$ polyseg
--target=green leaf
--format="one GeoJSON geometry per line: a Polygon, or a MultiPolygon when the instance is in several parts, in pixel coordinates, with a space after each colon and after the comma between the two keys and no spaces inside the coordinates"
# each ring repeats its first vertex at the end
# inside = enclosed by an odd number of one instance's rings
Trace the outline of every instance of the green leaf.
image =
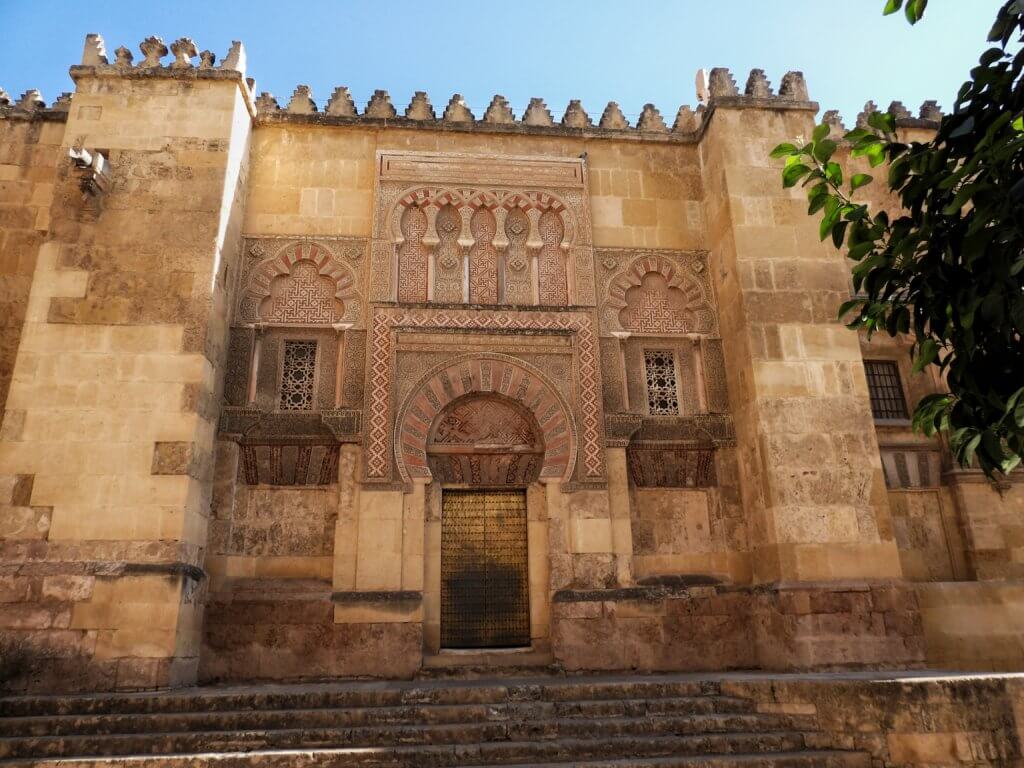
{"type": "Polygon", "coordinates": [[[959,213],[964,206],[977,190],[978,184],[965,184],[957,193],[952,201],[943,209],[942,213],[946,216],[953,216],[959,213]]]}
{"type": "Polygon", "coordinates": [[[795,186],[803,176],[811,172],[811,168],[805,164],[801,163],[794,163],[787,166],[783,172],[783,181],[784,187],[789,188],[795,186]]]}
{"type": "Polygon", "coordinates": [[[870,147],[866,153],[871,167],[876,167],[884,163],[886,159],[883,144],[875,144],[870,147]]]}
{"type": "Polygon", "coordinates": [[[902,6],[902,0],[887,0],[883,11],[883,15],[890,15],[900,10],[902,6]]]}
{"type": "Polygon", "coordinates": [[[851,247],[850,248],[847,254],[848,258],[858,261],[873,250],[875,246],[874,241],[866,241],[868,242],[859,243],[851,247]]]}
{"type": "Polygon", "coordinates": [[[985,454],[995,463],[999,464],[1005,459],[1005,453],[1001,441],[997,435],[992,430],[985,430],[982,434],[981,446],[985,454]]]}
{"type": "Polygon", "coordinates": [[[828,139],[822,139],[816,143],[814,150],[814,157],[822,163],[827,163],[830,159],[837,148],[836,142],[828,139]]]}
{"type": "Polygon", "coordinates": [[[893,115],[888,112],[873,112],[868,115],[868,126],[892,135],[895,131],[895,119],[893,115]]]}
{"type": "Polygon", "coordinates": [[[772,150],[770,154],[770,158],[777,159],[792,155],[798,151],[796,146],[791,143],[781,143],[772,150]]]}
{"type": "Polygon", "coordinates": [[[816,143],[821,141],[829,135],[831,129],[828,123],[821,123],[814,128],[812,135],[812,142],[816,143]]]}
{"type": "Polygon", "coordinates": [[[873,181],[873,177],[871,175],[863,173],[858,173],[853,176],[850,181],[851,193],[873,181]]]}
{"type": "Polygon", "coordinates": [[[1019,132],[1024,132],[1024,114],[1014,119],[1012,123],[1012,128],[1019,132]]]}
{"type": "Polygon", "coordinates": [[[905,14],[907,19],[912,25],[920,21],[924,14],[927,4],[927,0],[909,0],[905,9],[905,14]]]}
{"type": "Polygon", "coordinates": [[[935,341],[929,338],[922,342],[919,355],[915,360],[913,366],[913,372],[918,373],[922,371],[925,367],[936,359],[938,351],[938,347],[935,341]]]}
{"type": "Polygon", "coordinates": [[[807,215],[813,215],[823,208],[827,203],[830,197],[826,191],[811,197],[807,215]]]}
{"type": "Polygon", "coordinates": [[[846,221],[839,221],[834,227],[831,232],[834,246],[838,249],[841,248],[844,242],[846,231],[850,223],[846,221]]]}
{"type": "Polygon", "coordinates": [[[973,436],[965,446],[961,455],[962,457],[962,466],[969,467],[972,463],[977,449],[983,436],[979,433],[973,436]]]}
{"type": "Polygon", "coordinates": [[[865,300],[861,298],[856,298],[844,302],[840,307],[837,313],[837,320],[843,320],[844,316],[853,309],[864,304],[865,300]]]}

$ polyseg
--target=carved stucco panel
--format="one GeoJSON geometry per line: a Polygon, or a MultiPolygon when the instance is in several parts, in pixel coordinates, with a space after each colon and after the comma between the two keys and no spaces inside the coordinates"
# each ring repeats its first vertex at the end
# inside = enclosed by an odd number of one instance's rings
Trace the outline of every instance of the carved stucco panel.
{"type": "Polygon", "coordinates": [[[711,336],[718,336],[717,306],[708,266],[708,253],[703,251],[674,251],[651,249],[603,249],[595,249],[594,257],[597,261],[600,333],[604,336],[624,331],[656,334],[675,333],[694,333],[711,336]],[[664,292],[650,291],[644,284],[644,277],[651,274],[659,276],[659,286],[663,280],[664,292]],[[623,311],[637,321],[635,327],[623,327],[623,311]],[[648,304],[641,310],[638,304],[648,304]]]}
{"type": "Polygon", "coordinates": [[[575,409],[579,416],[579,441],[584,475],[589,479],[604,479],[604,459],[602,442],[603,420],[599,384],[597,341],[590,315],[576,312],[486,311],[454,309],[424,309],[387,307],[377,309],[373,317],[368,377],[366,465],[367,479],[390,480],[393,451],[391,433],[394,412],[392,371],[396,371],[395,330],[403,328],[497,331],[509,330],[570,332],[574,340],[576,392],[575,409]]]}
{"type": "MultiPolygon", "coordinates": [[[[401,279],[398,255],[406,242],[400,226],[404,209],[410,205],[422,206],[432,221],[424,243],[435,252],[435,301],[463,300],[454,293],[455,267],[449,276],[438,259],[452,260],[454,246],[438,234],[433,218],[445,205],[453,205],[465,220],[459,245],[467,254],[480,244],[469,225],[474,211],[487,209],[496,212],[494,246],[503,258],[507,293],[502,303],[531,305],[534,301],[531,276],[542,241],[537,225],[540,214],[546,211],[558,215],[562,230],[560,265],[549,260],[545,266],[563,267],[573,281],[570,299],[577,305],[594,305],[593,267],[591,229],[584,162],[578,158],[548,158],[402,152],[381,152],[378,156],[378,176],[374,209],[371,298],[376,301],[395,300],[401,279]],[[525,254],[507,224],[509,212],[519,209],[530,214],[529,248],[535,255],[525,254]]],[[[481,300],[491,295],[484,291],[481,300]]]]}
{"type": "Polygon", "coordinates": [[[351,323],[353,327],[363,326],[365,308],[364,293],[367,241],[362,238],[335,237],[310,238],[245,238],[246,257],[240,275],[233,323],[238,324],[252,324],[262,322],[277,322],[309,324],[351,323]],[[333,300],[337,302],[340,312],[328,306],[330,297],[321,293],[328,284],[333,288],[333,300]]]}

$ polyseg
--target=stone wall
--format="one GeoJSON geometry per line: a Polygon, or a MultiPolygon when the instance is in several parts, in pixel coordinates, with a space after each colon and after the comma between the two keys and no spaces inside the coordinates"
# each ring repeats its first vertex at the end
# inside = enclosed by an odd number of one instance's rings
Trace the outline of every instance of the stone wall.
{"type": "Polygon", "coordinates": [[[410,678],[420,667],[424,642],[422,622],[408,621],[408,616],[374,608],[373,604],[344,606],[333,603],[329,584],[293,579],[272,582],[265,578],[234,582],[232,591],[212,595],[208,605],[199,678],[203,682],[251,680],[288,680],[330,677],[365,677],[410,678]],[[343,621],[335,623],[335,609],[354,608],[362,610],[347,610],[343,621]]]}
{"type": "Polygon", "coordinates": [[[904,678],[835,681],[794,678],[765,680],[749,679],[722,682],[722,694],[754,698],[759,712],[814,716],[820,730],[818,747],[868,751],[873,765],[930,768],[937,766],[1018,766],[1024,758],[1021,747],[1023,690],[1019,677],[980,679],[948,677],[930,679],[909,675],[904,678]]]}
{"type": "Polygon", "coordinates": [[[4,519],[34,519],[29,538],[3,541],[3,568],[24,590],[19,601],[0,612],[0,628],[7,637],[31,640],[33,670],[20,684],[45,689],[142,688],[195,681],[202,617],[202,571],[211,489],[213,443],[227,338],[228,294],[237,266],[251,107],[242,72],[230,67],[201,72],[193,66],[163,67],[158,59],[164,44],[154,38],[143,43],[148,58],[141,68],[107,66],[103,61],[72,69],[76,87],[59,156],[65,159],[73,142],[106,155],[109,176],[95,195],[82,195],[82,176],[68,159],[59,163],[47,239],[40,248],[0,437],[0,475],[5,476],[4,519]],[[46,586],[54,577],[67,577],[71,584],[46,586]]]}
{"type": "Polygon", "coordinates": [[[564,590],[556,593],[552,603],[553,649],[556,660],[571,671],[624,669],[694,671],[761,668],[785,670],[853,667],[908,668],[922,665],[925,657],[920,613],[916,593],[907,587],[825,583],[783,587],[668,587],[609,590],[564,590]]]}
{"type": "Polygon", "coordinates": [[[900,570],[857,340],[836,321],[836,309],[848,296],[848,271],[834,250],[821,244],[798,191],[781,191],[776,164],[767,157],[778,138],[810,134],[814,105],[796,104],[773,111],[758,109],[756,98],[740,96],[727,71],[712,71],[712,97],[718,104],[707,118],[701,148],[705,178],[708,242],[718,294],[731,410],[736,426],[743,505],[749,519],[753,574],[756,581],[900,577],[900,570]]]}
{"type": "Polygon", "coordinates": [[[1018,581],[920,583],[914,586],[921,612],[928,666],[939,669],[960,669],[984,671],[1019,671],[1024,669],[1024,586],[1018,581]]]}
{"type": "Polygon", "coordinates": [[[285,111],[268,95],[253,100],[238,44],[219,68],[187,39],[175,41],[173,65],[161,40],[146,39],[138,66],[124,48],[111,65],[97,37],[89,36],[72,98],[44,111],[30,93],[13,108],[0,96],[0,532],[0,633],[33,647],[30,674],[18,685],[43,689],[143,688],[191,683],[202,680],[273,679],[350,675],[410,676],[439,645],[441,489],[425,457],[433,417],[460,395],[496,391],[529,407],[549,452],[527,495],[531,641],[569,669],[775,669],[936,664],[1003,670],[1024,664],[1018,579],[1024,575],[1024,484],[990,484],[975,472],[951,472],[942,442],[913,435],[904,419],[877,425],[871,417],[863,359],[897,360],[911,401],[941,386],[936,378],[910,377],[903,340],[864,342],[838,325],[834,312],[850,291],[843,257],[819,241],[798,190],[781,190],[772,145],[810,130],[815,108],[798,73],[788,73],[776,97],[758,69],[742,95],[726,70],[713,70],[705,108],[681,111],[671,130],[650,105],[635,128],[611,104],[596,127],[575,102],[558,125],[539,100],[518,120],[499,97],[479,120],[454,98],[440,120],[421,94],[401,118],[382,91],[360,115],[342,88],[321,113],[301,87],[285,111]],[[462,224],[444,235],[448,256],[479,245],[497,265],[502,237],[476,241],[471,217],[510,202],[531,212],[522,252],[566,272],[565,291],[537,290],[536,306],[396,304],[399,235],[387,217],[419,193],[441,207],[463,193],[462,224]],[[308,412],[286,413],[279,392],[285,338],[319,343],[308,412]],[[659,370],[676,372],[679,414],[654,413],[644,369],[646,345],[663,354],[659,370]],[[68,158],[71,149],[100,152],[110,166],[100,181],[68,158]],[[282,298],[300,260],[305,277],[291,307],[282,298]]]}
{"type": "Polygon", "coordinates": [[[6,119],[0,119],[0,285],[4,286],[0,298],[0,413],[4,406],[12,374],[38,251],[49,227],[49,212],[54,186],[60,146],[64,135],[66,112],[35,108],[30,111],[0,106],[0,113],[6,119]]]}

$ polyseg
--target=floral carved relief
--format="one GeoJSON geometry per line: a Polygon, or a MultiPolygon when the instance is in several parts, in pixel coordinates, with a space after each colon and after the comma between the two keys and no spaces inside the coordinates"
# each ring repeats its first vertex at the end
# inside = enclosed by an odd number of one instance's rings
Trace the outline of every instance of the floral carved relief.
{"type": "MultiPolygon", "coordinates": [[[[572,474],[576,455],[576,426],[571,410],[542,371],[518,359],[502,354],[485,353],[463,356],[433,368],[416,385],[399,410],[395,428],[396,457],[399,475],[406,481],[411,477],[429,477],[437,471],[443,476],[471,465],[473,457],[477,467],[489,466],[490,483],[515,482],[522,478],[522,473],[537,466],[541,478],[566,479],[572,474]],[[452,455],[459,457],[457,468],[450,461],[452,455]],[[513,456],[519,457],[514,466],[507,460],[513,456]]],[[[481,482],[472,472],[473,482],[481,482]]]]}
{"type": "Polygon", "coordinates": [[[631,249],[600,249],[602,299],[599,303],[602,335],[623,331],[652,335],[690,333],[713,336],[718,334],[717,310],[707,267],[707,254],[703,252],[684,252],[631,249]]]}

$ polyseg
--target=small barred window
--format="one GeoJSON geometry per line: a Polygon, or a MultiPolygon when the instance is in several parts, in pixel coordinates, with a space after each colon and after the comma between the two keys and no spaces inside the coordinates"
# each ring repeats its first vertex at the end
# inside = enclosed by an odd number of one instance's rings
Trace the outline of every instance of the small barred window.
{"type": "Polygon", "coordinates": [[[314,384],[317,342],[313,341],[285,341],[280,400],[280,410],[312,410],[314,397],[314,384]]]}
{"type": "Polygon", "coordinates": [[[892,361],[872,361],[864,361],[872,411],[874,418],[880,420],[905,419],[909,417],[901,383],[897,364],[892,361]]]}
{"type": "Polygon", "coordinates": [[[653,415],[679,415],[679,409],[674,354],[671,350],[645,350],[644,355],[647,385],[649,412],[653,415]]]}

